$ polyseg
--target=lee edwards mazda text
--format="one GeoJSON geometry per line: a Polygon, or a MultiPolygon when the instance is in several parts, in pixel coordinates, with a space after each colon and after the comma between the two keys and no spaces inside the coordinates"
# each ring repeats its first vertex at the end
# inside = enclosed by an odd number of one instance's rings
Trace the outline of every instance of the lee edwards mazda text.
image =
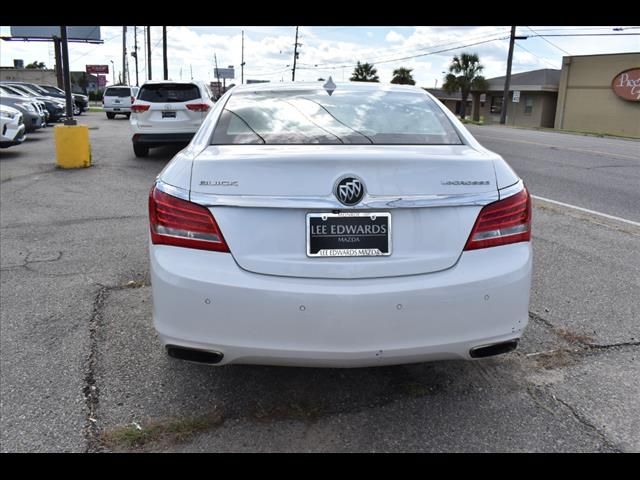
{"type": "Polygon", "coordinates": [[[217,102],[188,146],[176,155],[158,177],[149,195],[151,276],[154,326],[171,357],[220,365],[230,363],[339,367],[356,367],[484,357],[513,350],[527,325],[532,265],[530,195],[519,178],[500,156],[483,148],[448,109],[421,88],[363,83],[334,83],[330,78],[327,82],[235,86],[217,102]]]}

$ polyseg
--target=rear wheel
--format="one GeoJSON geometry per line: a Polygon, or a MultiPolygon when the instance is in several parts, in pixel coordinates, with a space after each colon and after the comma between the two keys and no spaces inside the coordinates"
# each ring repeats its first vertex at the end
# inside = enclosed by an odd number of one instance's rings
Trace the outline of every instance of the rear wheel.
{"type": "Polygon", "coordinates": [[[136,157],[144,157],[148,156],[149,151],[149,147],[144,145],[134,144],[133,146],[134,152],[136,157]]]}
{"type": "Polygon", "coordinates": [[[127,113],[126,116],[127,119],[130,119],[131,115],[131,113],[127,113]]]}
{"type": "Polygon", "coordinates": [[[110,112],[107,112],[106,115],[108,119],[113,119],[115,118],[115,114],[110,112]]]}

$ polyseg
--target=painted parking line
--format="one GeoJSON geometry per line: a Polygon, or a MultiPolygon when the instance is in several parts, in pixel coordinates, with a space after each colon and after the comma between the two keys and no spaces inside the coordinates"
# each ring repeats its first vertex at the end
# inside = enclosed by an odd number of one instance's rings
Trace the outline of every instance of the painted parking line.
{"type": "Polygon", "coordinates": [[[532,198],[564,207],[588,213],[594,215],[610,219],[632,225],[640,227],[640,222],[637,222],[619,217],[614,216],[600,212],[569,204],[546,198],[534,195],[531,195],[532,198]]]}
{"type": "Polygon", "coordinates": [[[640,160],[640,155],[636,156],[602,151],[586,149],[556,145],[539,142],[524,140],[518,140],[499,137],[487,136],[488,135],[476,134],[475,137],[508,142],[528,144],[548,147],[560,150],[564,150],[601,155],[609,157],[617,157],[635,160],[640,160]]]}

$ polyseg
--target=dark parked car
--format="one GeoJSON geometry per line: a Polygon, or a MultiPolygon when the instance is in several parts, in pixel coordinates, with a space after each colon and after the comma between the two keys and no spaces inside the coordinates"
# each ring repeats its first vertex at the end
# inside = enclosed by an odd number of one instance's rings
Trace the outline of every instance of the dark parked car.
{"type": "Polygon", "coordinates": [[[31,132],[42,127],[43,127],[43,117],[38,112],[34,103],[25,97],[10,95],[3,93],[0,96],[0,104],[12,107],[22,112],[24,125],[27,132],[31,132]]]}
{"type": "MultiPolygon", "coordinates": [[[[79,115],[84,112],[88,110],[89,106],[89,101],[88,96],[82,94],[72,93],[74,100],[75,105],[77,106],[79,111],[77,114],[79,115]]],[[[52,85],[35,85],[43,90],[49,95],[61,98],[65,98],[65,94],[64,90],[52,85]]]]}

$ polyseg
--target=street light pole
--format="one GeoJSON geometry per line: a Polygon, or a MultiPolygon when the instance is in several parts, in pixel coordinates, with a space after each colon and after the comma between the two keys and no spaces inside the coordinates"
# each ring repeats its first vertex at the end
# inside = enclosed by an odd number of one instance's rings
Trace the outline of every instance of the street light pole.
{"type": "Polygon", "coordinates": [[[299,44],[298,41],[298,26],[296,26],[296,32],[294,50],[294,56],[292,72],[292,82],[295,81],[295,75],[296,63],[298,55],[297,49],[299,44]]]}
{"type": "Polygon", "coordinates": [[[66,105],[66,118],[63,125],[76,125],[77,123],[73,117],[73,100],[71,92],[71,82],[69,64],[67,30],[67,26],[61,26],[61,44],[62,50],[63,72],[63,77],[66,105]]]}
{"type": "Polygon", "coordinates": [[[115,84],[115,65],[113,60],[110,60],[110,61],[112,65],[112,72],[113,80],[112,82],[114,86],[115,84]]]}

